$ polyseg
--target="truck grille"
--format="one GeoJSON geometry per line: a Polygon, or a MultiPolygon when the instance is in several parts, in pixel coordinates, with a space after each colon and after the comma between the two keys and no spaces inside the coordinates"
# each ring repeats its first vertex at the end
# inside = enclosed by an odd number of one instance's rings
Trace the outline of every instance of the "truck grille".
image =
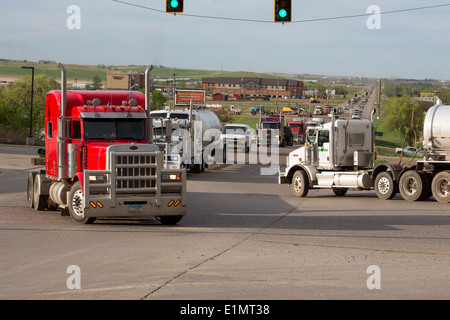
{"type": "Polygon", "coordinates": [[[116,153],[115,156],[115,181],[116,193],[149,193],[156,192],[157,162],[156,155],[150,155],[147,153],[144,155],[135,155],[116,153]]]}

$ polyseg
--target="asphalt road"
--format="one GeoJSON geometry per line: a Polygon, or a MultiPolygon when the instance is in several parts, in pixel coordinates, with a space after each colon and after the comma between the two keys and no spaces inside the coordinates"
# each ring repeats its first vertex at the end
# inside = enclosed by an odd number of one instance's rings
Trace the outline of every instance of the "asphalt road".
{"type": "MultiPolygon", "coordinates": [[[[400,196],[388,201],[379,200],[374,192],[351,191],[344,197],[336,197],[331,190],[310,190],[307,198],[294,198],[288,185],[277,185],[277,176],[261,175],[261,165],[240,164],[212,166],[202,174],[188,174],[188,214],[176,226],[162,226],[154,219],[140,220],[97,220],[93,225],[80,225],[54,211],[35,211],[26,206],[26,179],[29,170],[40,169],[30,167],[30,158],[37,148],[0,145],[0,299],[76,299],[166,300],[179,299],[199,300],[212,299],[265,299],[450,299],[450,216],[447,205],[430,199],[423,202],[406,202],[400,196]]],[[[293,148],[280,148],[281,160],[293,148]]]]}

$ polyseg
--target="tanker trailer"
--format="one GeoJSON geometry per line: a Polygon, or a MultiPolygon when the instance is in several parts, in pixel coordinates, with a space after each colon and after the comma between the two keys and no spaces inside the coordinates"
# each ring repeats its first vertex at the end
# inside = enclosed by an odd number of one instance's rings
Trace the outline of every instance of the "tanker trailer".
{"type": "Polygon", "coordinates": [[[443,103],[438,98],[436,104],[427,111],[424,122],[423,134],[424,140],[423,139],[424,156],[423,160],[417,161],[416,166],[405,170],[401,175],[399,181],[399,190],[402,196],[406,200],[422,200],[426,199],[432,195],[438,202],[447,203],[450,201],[450,191],[449,187],[450,181],[450,106],[441,104],[443,103]]]}
{"type": "Polygon", "coordinates": [[[155,118],[163,115],[164,119],[154,121],[154,127],[159,123],[170,122],[172,131],[170,141],[167,145],[167,167],[175,169],[186,168],[195,173],[202,173],[210,161],[205,161],[207,157],[215,156],[216,150],[220,150],[221,161],[225,161],[226,157],[225,147],[220,137],[221,124],[219,119],[213,111],[199,107],[195,108],[194,107],[183,109],[175,109],[167,108],[163,111],[151,111],[151,117],[155,118]]]}

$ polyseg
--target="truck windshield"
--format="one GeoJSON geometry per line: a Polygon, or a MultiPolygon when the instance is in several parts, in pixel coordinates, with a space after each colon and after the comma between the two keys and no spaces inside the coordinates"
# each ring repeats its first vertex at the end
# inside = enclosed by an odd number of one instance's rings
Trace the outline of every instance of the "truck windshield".
{"type": "Polygon", "coordinates": [[[96,139],[111,140],[124,139],[141,140],[145,139],[145,119],[84,119],[84,135],[85,139],[96,139]]]}
{"type": "Polygon", "coordinates": [[[171,113],[170,116],[170,118],[175,119],[189,119],[189,114],[185,113],[171,113]]]}
{"type": "Polygon", "coordinates": [[[159,112],[155,113],[150,113],[150,117],[153,118],[165,118],[167,117],[167,113],[165,112],[159,112]]]}
{"type": "Polygon", "coordinates": [[[265,122],[267,123],[262,123],[262,128],[265,129],[279,129],[279,123],[275,122],[265,122]]]}
{"type": "Polygon", "coordinates": [[[298,129],[302,128],[302,125],[300,124],[289,124],[289,127],[292,128],[298,128],[298,129]]]}
{"type": "Polygon", "coordinates": [[[243,127],[235,126],[225,126],[222,133],[225,134],[245,134],[245,129],[243,127]]]}

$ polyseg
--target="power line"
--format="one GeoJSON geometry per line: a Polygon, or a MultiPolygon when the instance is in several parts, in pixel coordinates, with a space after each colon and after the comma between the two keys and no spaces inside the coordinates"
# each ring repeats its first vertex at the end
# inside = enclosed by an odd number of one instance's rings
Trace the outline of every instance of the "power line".
{"type": "MultiPolygon", "coordinates": [[[[293,21],[290,23],[300,23],[313,22],[330,20],[347,19],[360,17],[364,17],[373,15],[373,13],[364,13],[366,14],[361,14],[342,16],[332,17],[320,18],[303,20],[293,21]]],[[[380,15],[391,14],[397,13],[414,11],[430,9],[441,7],[450,6],[450,3],[446,3],[448,4],[443,4],[435,5],[420,7],[404,9],[395,10],[380,12],[380,15]]]]}
{"type": "MultiPolygon", "coordinates": [[[[183,13],[178,15],[185,16],[197,18],[210,19],[224,20],[235,21],[249,22],[266,23],[274,23],[273,21],[253,19],[248,19],[227,17],[211,16],[205,15],[187,14],[183,13]]],[[[366,13],[362,14],[348,15],[343,16],[329,17],[310,19],[292,21],[291,23],[304,23],[324,21],[349,19],[361,17],[365,17],[373,15],[373,13],[366,13]]],[[[412,8],[402,9],[380,12],[380,15],[393,14],[405,12],[417,11],[422,10],[431,9],[450,6],[450,3],[444,3],[446,4],[441,4],[418,7],[412,8]]],[[[167,14],[164,10],[157,9],[124,1],[116,0],[112,0],[112,1],[123,4],[140,8],[157,12],[167,14]]]]}

